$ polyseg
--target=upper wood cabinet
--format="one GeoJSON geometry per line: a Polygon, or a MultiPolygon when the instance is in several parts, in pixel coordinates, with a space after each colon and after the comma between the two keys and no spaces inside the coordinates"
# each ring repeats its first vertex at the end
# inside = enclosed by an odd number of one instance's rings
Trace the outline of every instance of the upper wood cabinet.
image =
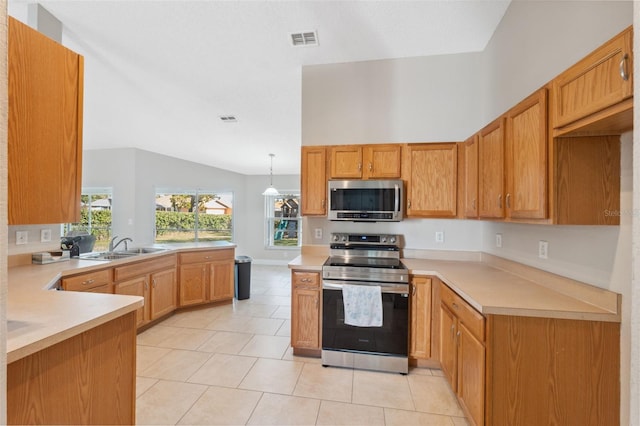
{"type": "Polygon", "coordinates": [[[356,145],[330,146],[330,179],[396,179],[401,177],[401,144],[376,144],[374,145],[356,145]]]}
{"type": "Polygon", "coordinates": [[[561,74],[552,81],[553,111],[553,127],[557,128],[555,134],[560,135],[576,132],[596,132],[625,131],[632,128],[633,88],[633,31],[631,26],[607,42],[561,74]]]}
{"type": "Polygon", "coordinates": [[[42,224],[76,222],[80,221],[80,208],[82,157],[83,63],[83,57],[79,55],[14,19],[9,17],[8,50],[8,93],[9,97],[8,130],[8,220],[10,225],[21,224],[42,224]]]}
{"type": "Polygon", "coordinates": [[[455,217],[457,210],[457,143],[431,143],[429,144],[407,144],[403,171],[405,180],[407,184],[407,206],[406,211],[408,217],[455,217]]]}
{"type": "Polygon", "coordinates": [[[301,214],[304,216],[326,216],[327,212],[327,160],[326,147],[322,146],[303,146],[301,150],[301,214]]]}
{"type": "Polygon", "coordinates": [[[478,135],[476,134],[464,142],[459,144],[459,148],[462,153],[461,157],[463,162],[459,166],[462,170],[463,181],[459,187],[462,188],[462,193],[460,198],[462,201],[463,216],[467,218],[478,218],[478,160],[478,135]]]}
{"type": "Polygon", "coordinates": [[[504,117],[497,119],[480,131],[478,137],[478,162],[479,166],[478,177],[478,211],[479,217],[486,218],[504,218],[504,126],[504,117]]]}
{"type": "Polygon", "coordinates": [[[506,216],[511,218],[534,219],[544,219],[548,217],[547,210],[547,165],[548,161],[547,152],[547,89],[543,88],[521,102],[507,113],[506,122],[506,150],[507,192],[505,198],[506,216]]]}

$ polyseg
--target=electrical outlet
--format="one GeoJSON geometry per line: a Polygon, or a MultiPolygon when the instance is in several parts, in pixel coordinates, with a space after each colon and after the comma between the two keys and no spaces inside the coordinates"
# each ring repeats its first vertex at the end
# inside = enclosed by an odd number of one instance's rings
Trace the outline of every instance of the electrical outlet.
{"type": "Polygon", "coordinates": [[[438,243],[443,243],[444,241],[444,232],[442,231],[436,231],[435,234],[435,242],[438,243]]]}
{"type": "Polygon", "coordinates": [[[16,245],[23,245],[28,243],[28,231],[16,231],[16,245]]]}
{"type": "Polygon", "coordinates": [[[315,235],[315,239],[322,239],[322,233],[323,235],[322,228],[316,228],[314,229],[315,235]]]}
{"type": "Polygon", "coordinates": [[[500,233],[496,233],[495,236],[495,246],[498,248],[502,248],[502,234],[500,233]]]}
{"type": "Polygon", "coordinates": [[[51,240],[51,229],[42,229],[40,233],[40,242],[50,242],[51,240]]]}
{"type": "Polygon", "coordinates": [[[540,240],[539,243],[539,252],[538,254],[539,258],[544,259],[548,259],[548,242],[546,241],[540,240]]]}

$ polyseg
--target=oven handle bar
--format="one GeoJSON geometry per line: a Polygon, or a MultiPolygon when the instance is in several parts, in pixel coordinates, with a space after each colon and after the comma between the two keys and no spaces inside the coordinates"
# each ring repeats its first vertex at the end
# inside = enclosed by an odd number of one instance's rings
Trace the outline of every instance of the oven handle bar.
{"type": "Polygon", "coordinates": [[[344,285],[363,285],[370,286],[375,285],[381,287],[381,292],[384,293],[402,294],[409,295],[409,288],[408,284],[377,283],[366,282],[348,281],[335,281],[329,282],[323,279],[322,287],[323,289],[332,290],[342,290],[344,285]]]}

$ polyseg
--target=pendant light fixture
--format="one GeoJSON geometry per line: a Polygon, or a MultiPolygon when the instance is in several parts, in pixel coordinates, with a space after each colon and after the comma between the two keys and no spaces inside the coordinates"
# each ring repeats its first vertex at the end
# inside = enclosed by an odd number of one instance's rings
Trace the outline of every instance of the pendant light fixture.
{"type": "Polygon", "coordinates": [[[271,153],[269,155],[271,159],[270,176],[270,186],[264,191],[262,195],[267,196],[275,196],[280,195],[278,191],[273,185],[273,159],[276,155],[271,153]]]}

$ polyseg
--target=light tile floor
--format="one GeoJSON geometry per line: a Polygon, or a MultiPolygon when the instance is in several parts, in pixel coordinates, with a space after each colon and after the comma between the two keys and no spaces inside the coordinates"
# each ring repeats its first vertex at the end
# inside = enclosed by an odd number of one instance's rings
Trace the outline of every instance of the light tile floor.
{"type": "Polygon", "coordinates": [[[322,367],[319,359],[293,356],[289,345],[290,327],[290,272],[286,266],[267,266],[253,264],[252,269],[251,298],[228,305],[180,312],[139,335],[137,357],[137,424],[246,425],[467,425],[456,399],[439,370],[412,369],[408,375],[322,367]]]}

